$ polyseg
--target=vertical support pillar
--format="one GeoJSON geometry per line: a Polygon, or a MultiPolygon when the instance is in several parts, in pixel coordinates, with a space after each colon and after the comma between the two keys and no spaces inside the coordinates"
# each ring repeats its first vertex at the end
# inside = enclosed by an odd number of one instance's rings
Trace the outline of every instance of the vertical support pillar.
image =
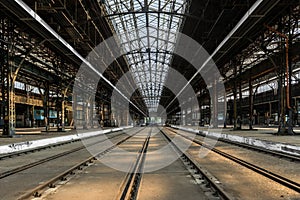
{"type": "Polygon", "coordinates": [[[97,114],[98,122],[98,128],[102,128],[102,123],[101,125],[102,121],[102,109],[100,100],[97,100],[98,107],[97,108],[98,112],[97,110],[98,116],[97,114]]]}
{"type": "Polygon", "coordinates": [[[88,105],[86,104],[88,104],[86,99],[84,97],[82,103],[82,108],[83,122],[83,129],[88,129],[87,126],[87,114],[88,108],[87,110],[88,105]]]}
{"type": "Polygon", "coordinates": [[[284,77],[284,72],[281,70],[280,70],[278,82],[278,87],[279,93],[278,91],[278,96],[279,102],[278,100],[279,115],[279,119],[278,134],[285,134],[286,132],[286,128],[285,111],[286,111],[285,108],[286,100],[285,102],[284,89],[285,88],[284,85],[285,80],[284,77]]]}
{"type": "Polygon", "coordinates": [[[118,119],[117,124],[118,126],[122,126],[123,122],[123,118],[122,120],[124,109],[120,107],[122,107],[122,106],[121,102],[120,104],[117,104],[119,105],[117,106],[121,108],[118,110],[118,119]]]}
{"type": "MultiPolygon", "coordinates": [[[[12,80],[8,80],[10,81],[9,86],[9,103],[8,107],[9,115],[8,119],[9,121],[9,136],[11,136],[15,135],[16,120],[15,105],[15,101],[14,86],[14,82],[12,82],[12,80]]],[[[11,79],[11,75],[10,78],[11,79]]]]}
{"type": "MultiPolygon", "coordinates": [[[[115,124],[115,122],[114,124],[116,115],[115,104],[115,99],[112,97],[110,101],[110,105],[109,103],[111,109],[110,124],[113,128],[115,124]]],[[[139,119],[138,120],[139,122],[139,119]]]]}
{"type": "Polygon", "coordinates": [[[125,122],[127,126],[130,125],[129,122],[130,114],[129,113],[129,109],[126,109],[125,116],[125,122]]]}
{"type": "Polygon", "coordinates": [[[219,127],[218,126],[218,103],[217,86],[217,82],[216,79],[213,83],[212,91],[211,91],[212,93],[211,102],[210,104],[212,117],[211,115],[211,125],[215,128],[219,127]]]}
{"type": "Polygon", "coordinates": [[[15,41],[14,34],[14,25],[9,19],[5,18],[0,18],[0,28],[2,31],[0,37],[0,51],[1,56],[0,60],[1,70],[1,91],[2,95],[1,114],[1,119],[4,125],[3,130],[3,136],[13,137],[15,134],[16,119],[15,110],[14,82],[14,72],[13,68],[14,46],[13,42],[15,41]]]}
{"type": "Polygon", "coordinates": [[[94,99],[93,101],[92,97],[88,98],[90,99],[90,107],[89,116],[90,124],[91,128],[94,128],[94,99]]]}
{"type": "Polygon", "coordinates": [[[100,103],[101,112],[100,115],[100,125],[102,129],[104,126],[104,104],[102,103],[100,103]]]}
{"type": "MultiPolygon", "coordinates": [[[[271,31],[275,33],[283,39],[284,39],[285,43],[284,49],[285,51],[285,73],[282,73],[282,70],[280,70],[280,76],[282,76],[282,74],[285,74],[285,81],[281,80],[282,81],[286,83],[286,87],[285,89],[286,94],[285,99],[286,97],[286,102],[282,104],[281,109],[282,117],[281,122],[279,122],[278,133],[279,134],[288,132],[287,133],[292,135],[294,134],[293,129],[293,125],[292,120],[293,116],[291,104],[291,96],[292,98],[291,91],[291,85],[292,71],[292,67],[291,69],[292,62],[289,55],[289,48],[290,48],[292,44],[291,39],[292,41],[291,32],[292,28],[291,24],[291,20],[289,20],[288,23],[288,27],[289,31],[288,35],[273,28],[266,25],[265,26],[271,31]],[[285,116],[287,113],[289,118],[287,122],[285,120],[285,116]],[[285,109],[282,108],[284,107],[285,109]]],[[[289,14],[289,18],[291,18],[291,11],[289,14]]],[[[281,98],[282,100],[284,96],[282,94],[281,98]]]]}
{"type": "MultiPolygon", "coordinates": [[[[199,104],[199,126],[202,126],[200,127],[204,126],[203,109],[202,111],[203,100],[202,102],[200,99],[199,104]]],[[[201,93],[200,94],[201,96],[201,93]]]]}
{"type": "Polygon", "coordinates": [[[233,105],[234,103],[233,107],[234,113],[233,115],[234,119],[234,129],[235,131],[238,127],[237,126],[237,79],[236,81],[237,75],[237,66],[235,66],[234,69],[234,85],[233,92],[234,100],[233,105]]]}
{"type": "MultiPolygon", "coordinates": [[[[4,122],[6,115],[7,94],[7,88],[6,90],[7,80],[7,59],[8,55],[4,41],[4,36],[5,35],[1,34],[1,38],[0,42],[1,46],[0,53],[1,53],[0,57],[1,71],[1,77],[0,75],[1,81],[1,121],[1,125],[3,125],[3,131],[3,135],[8,135],[7,129],[5,132],[4,129],[6,128],[5,126],[5,122],[4,122]]],[[[2,18],[1,23],[2,29],[4,29],[3,25],[4,26],[5,25],[2,18]]]]}
{"type": "Polygon", "coordinates": [[[253,103],[254,105],[253,98],[253,91],[252,80],[250,77],[249,82],[249,129],[252,130],[253,128],[253,103]]]}
{"type": "Polygon", "coordinates": [[[56,105],[57,115],[57,119],[56,117],[57,123],[57,131],[61,130],[60,129],[60,114],[59,105],[56,105]]]}
{"type": "MultiPolygon", "coordinates": [[[[289,118],[288,123],[288,133],[289,135],[293,135],[295,134],[293,130],[293,117],[292,94],[292,65],[291,56],[289,56],[289,48],[293,47],[292,46],[292,40],[291,35],[288,35],[288,42],[289,44],[285,46],[286,50],[286,57],[288,65],[288,72],[289,70],[288,77],[288,88],[287,86],[288,94],[288,100],[286,101],[290,101],[286,103],[291,106],[287,106],[289,118]]],[[[291,25],[289,21],[289,30],[291,30],[291,25]]]]}
{"type": "Polygon", "coordinates": [[[73,126],[76,131],[77,125],[77,94],[74,92],[72,97],[73,99],[72,98],[73,102],[72,108],[73,112],[73,126]]]}
{"type": "MultiPolygon", "coordinates": [[[[120,126],[121,118],[121,113],[119,109],[117,109],[116,112],[116,117],[115,126],[118,127],[120,126]]],[[[121,105],[118,105],[118,107],[121,107],[121,105]]]]}
{"type": "Polygon", "coordinates": [[[49,83],[47,81],[45,84],[45,90],[43,98],[44,115],[45,125],[45,131],[49,131],[50,130],[49,123],[49,89],[50,91],[49,87],[49,83]]]}
{"type": "Polygon", "coordinates": [[[61,111],[61,131],[65,131],[65,94],[64,92],[62,96],[61,111]]]}
{"type": "Polygon", "coordinates": [[[30,109],[29,105],[26,105],[26,127],[30,127],[29,128],[32,126],[32,122],[30,116],[30,109]]]}
{"type": "Polygon", "coordinates": [[[239,72],[239,77],[240,75],[239,82],[239,106],[238,123],[239,129],[242,129],[243,118],[242,103],[243,99],[242,92],[242,82],[241,78],[242,72],[242,65],[240,65],[239,72]]]}
{"type": "Polygon", "coordinates": [[[272,114],[272,104],[273,103],[269,102],[269,116],[271,120],[272,114]]]}
{"type": "MultiPolygon", "coordinates": [[[[113,125],[112,124],[112,120],[111,122],[112,116],[112,108],[110,103],[108,103],[107,107],[108,105],[108,111],[109,115],[108,118],[109,122],[109,126],[113,125]]],[[[134,116],[136,117],[134,117],[135,121],[136,122],[137,122],[137,118],[135,114],[134,116]]]]}
{"type": "Polygon", "coordinates": [[[235,89],[233,89],[234,100],[233,105],[234,103],[233,108],[234,112],[233,110],[234,114],[233,112],[234,123],[234,128],[236,131],[237,127],[237,93],[235,89]]]}
{"type": "Polygon", "coordinates": [[[36,124],[34,114],[35,107],[33,104],[32,109],[32,117],[31,121],[32,119],[32,123],[31,127],[35,127],[36,124]]]}
{"type": "Polygon", "coordinates": [[[62,111],[61,117],[62,119],[62,123],[61,125],[62,131],[65,131],[65,109],[66,105],[65,107],[66,102],[68,87],[66,88],[62,91],[62,103],[61,107],[62,111]]]}
{"type": "Polygon", "coordinates": [[[293,112],[294,110],[294,116],[293,120],[294,122],[294,126],[298,125],[298,101],[296,96],[294,99],[295,104],[293,105],[295,106],[293,112]]]}
{"type": "Polygon", "coordinates": [[[59,89],[57,89],[56,94],[56,105],[55,105],[57,112],[57,120],[56,118],[57,122],[57,131],[60,131],[61,129],[60,113],[61,107],[61,102],[62,104],[60,97],[59,98],[60,94],[60,93],[59,89]]]}
{"type": "Polygon", "coordinates": [[[282,91],[282,87],[281,74],[281,70],[280,70],[278,78],[278,90],[277,95],[278,93],[278,127],[277,134],[280,134],[282,127],[282,101],[281,95],[282,91]]]}
{"type": "Polygon", "coordinates": [[[181,125],[185,126],[186,124],[186,110],[183,109],[181,112],[182,120],[182,124],[181,125]]]}
{"type": "Polygon", "coordinates": [[[86,101],[86,113],[85,111],[86,114],[85,119],[86,123],[86,127],[89,128],[90,124],[90,99],[89,97],[86,101]]]}
{"type": "Polygon", "coordinates": [[[227,126],[227,94],[225,90],[224,93],[224,127],[222,128],[226,128],[227,126]]]}

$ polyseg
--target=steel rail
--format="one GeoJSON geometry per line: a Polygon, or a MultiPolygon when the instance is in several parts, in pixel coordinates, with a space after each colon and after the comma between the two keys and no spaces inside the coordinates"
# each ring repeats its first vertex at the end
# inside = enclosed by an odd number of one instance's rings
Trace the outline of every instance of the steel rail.
{"type": "Polygon", "coordinates": [[[176,133],[186,139],[191,141],[218,154],[239,164],[268,178],[297,192],[300,192],[300,183],[298,183],[285,177],[275,173],[263,168],[249,162],[243,160],[234,156],[217,149],[214,147],[198,140],[189,137],[179,133],[176,133]]]}
{"type": "Polygon", "coordinates": [[[142,177],[142,173],[148,147],[151,135],[151,130],[148,135],[143,144],[142,148],[139,152],[136,160],[127,174],[123,183],[121,187],[121,193],[119,193],[117,199],[124,200],[136,199],[140,182],[142,177]]]}
{"type": "Polygon", "coordinates": [[[81,167],[93,162],[93,161],[97,159],[97,157],[105,155],[107,153],[129,139],[143,130],[142,128],[141,130],[139,130],[133,134],[123,139],[115,144],[114,144],[106,149],[94,155],[68,169],[60,174],[49,180],[27,192],[18,198],[18,200],[22,200],[30,198],[32,196],[36,197],[40,197],[41,195],[42,190],[43,190],[48,187],[54,187],[54,185],[57,181],[65,179],[65,177],[73,173],[74,173],[75,170],[80,169],[81,169],[81,167]]]}
{"type": "MultiPolygon", "coordinates": [[[[274,151],[251,145],[238,142],[231,141],[227,139],[221,138],[216,137],[203,134],[200,130],[200,132],[196,134],[203,137],[213,138],[211,139],[216,139],[219,141],[237,146],[248,149],[251,149],[256,151],[265,153],[270,154],[274,156],[283,158],[288,160],[300,162],[300,156],[294,155],[289,154],[276,151],[274,151]]],[[[166,128],[170,131],[176,133],[178,133],[170,128],[166,128]]],[[[180,131],[187,132],[189,131],[182,130],[180,131]]]]}
{"type": "MultiPolygon", "coordinates": [[[[103,142],[109,139],[102,139],[104,140],[97,141],[90,144],[86,146],[83,146],[72,149],[71,150],[60,153],[57,154],[40,160],[27,164],[13,169],[3,172],[0,175],[0,179],[10,176],[17,173],[28,169],[39,165],[53,160],[59,158],[76,152],[86,148],[103,142]]],[[[123,134],[119,134],[112,137],[113,138],[121,135],[123,134]]]]}
{"type": "Polygon", "coordinates": [[[160,131],[175,149],[182,154],[183,157],[190,162],[197,171],[198,172],[201,174],[202,178],[206,180],[212,187],[213,189],[219,197],[225,200],[233,200],[234,198],[230,195],[222,188],[217,184],[214,181],[214,177],[201,167],[199,163],[190,155],[186,152],[183,152],[172,140],[163,130],[160,130],[160,131]]]}
{"type": "MultiPolygon", "coordinates": [[[[60,142],[53,144],[48,145],[35,148],[24,150],[19,151],[11,153],[4,154],[0,156],[0,161],[5,159],[14,157],[19,156],[23,154],[33,153],[39,151],[54,147],[60,146],[72,143],[81,141],[87,139],[94,138],[92,137],[97,137],[100,135],[94,135],[89,137],[76,139],[67,141],[60,142]]],[[[108,135],[112,133],[116,133],[123,130],[117,130],[119,131],[114,131],[106,133],[103,134],[108,135]]]]}

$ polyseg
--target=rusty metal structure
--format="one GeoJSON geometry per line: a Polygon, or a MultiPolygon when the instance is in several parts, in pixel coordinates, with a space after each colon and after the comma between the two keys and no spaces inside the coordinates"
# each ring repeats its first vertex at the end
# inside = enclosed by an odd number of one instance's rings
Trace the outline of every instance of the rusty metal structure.
{"type": "Polygon", "coordinates": [[[3,135],[13,136],[16,127],[46,126],[46,131],[55,124],[58,130],[63,130],[67,126],[87,128],[98,126],[120,126],[140,121],[152,111],[156,111],[159,105],[165,108],[167,113],[166,123],[181,123],[177,120],[183,115],[190,115],[190,120],[184,123],[200,125],[212,123],[211,112],[218,112],[211,108],[213,99],[209,96],[210,91],[203,78],[187,61],[173,53],[179,40],[175,35],[163,33],[168,29],[183,33],[198,42],[211,56],[222,76],[222,82],[225,86],[226,92],[223,102],[225,112],[224,125],[233,124],[235,129],[240,129],[243,124],[248,124],[251,130],[253,124],[273,123],[278,125],[278,134],[293,134],[293,126],[298,125],[299,101],[300,92],[299,87],[300,70],[299,59],[300,30],[299,1],[293,0],[250,0],[246,1],[238,0],[121,0],[0,0],[0,18],[1,112],[1,124],[3,128],[3,135]],[[83,83],[81,90],[88,91],[91,84],[98,89],[95,96],[87,94],[85,101],[73,95],[74,83],[78,77],[78,71],[87,56],[102,42],[116,34],[125,36],[114,39],[127,52],[113,61],[101,75],[100,81],[83,83]],[[196,92],[200,110],[195,110],[191,105],[188,111],[182,109],[174,93],[164,86],[164,82],[171,82],[173,78],[167,75],[170,68],[176,70],[186,78],[196,92]],[[119,101],[110,97],[118,81],[128,72],[133,76],[128,81],[131,88],[138,88],[129,100],[130,104],[128,112],[119,112],[118,108],[111,106],[111,101],[119,101]],[[150,37],[149,28],[155,29],[156,37],[150,37]]]}

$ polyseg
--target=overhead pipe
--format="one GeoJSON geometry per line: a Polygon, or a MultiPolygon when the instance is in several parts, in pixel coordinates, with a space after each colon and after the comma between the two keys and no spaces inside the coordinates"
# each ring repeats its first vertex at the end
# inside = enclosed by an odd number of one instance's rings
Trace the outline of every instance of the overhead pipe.
{"type": "Polygon", "coordinates": [[[287,108],[290,109],[291,109],[290,102],[290,96],[289,98],[290,92],[289,75],[289,55],[288,57],[289,51],[289,37],[285,34],[280,32],[269,26],[265,24],[263,25],[271,31],[284,38],[285,38],[286,52],[285,50],[286,58],[286,80],[287,84],[286,89],[286,98],[287,108]]]}

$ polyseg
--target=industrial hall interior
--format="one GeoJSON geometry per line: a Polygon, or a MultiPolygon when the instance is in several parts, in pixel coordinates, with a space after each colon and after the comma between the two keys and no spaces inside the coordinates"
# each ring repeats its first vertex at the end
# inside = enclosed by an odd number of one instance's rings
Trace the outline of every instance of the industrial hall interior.
{"type": "Polygon", "coordinates": [[[0,0],[0,199],[67,200],[97,199],[196,200],[259,200],[263,199],[300,200],[300,0],[0,0]]]}

